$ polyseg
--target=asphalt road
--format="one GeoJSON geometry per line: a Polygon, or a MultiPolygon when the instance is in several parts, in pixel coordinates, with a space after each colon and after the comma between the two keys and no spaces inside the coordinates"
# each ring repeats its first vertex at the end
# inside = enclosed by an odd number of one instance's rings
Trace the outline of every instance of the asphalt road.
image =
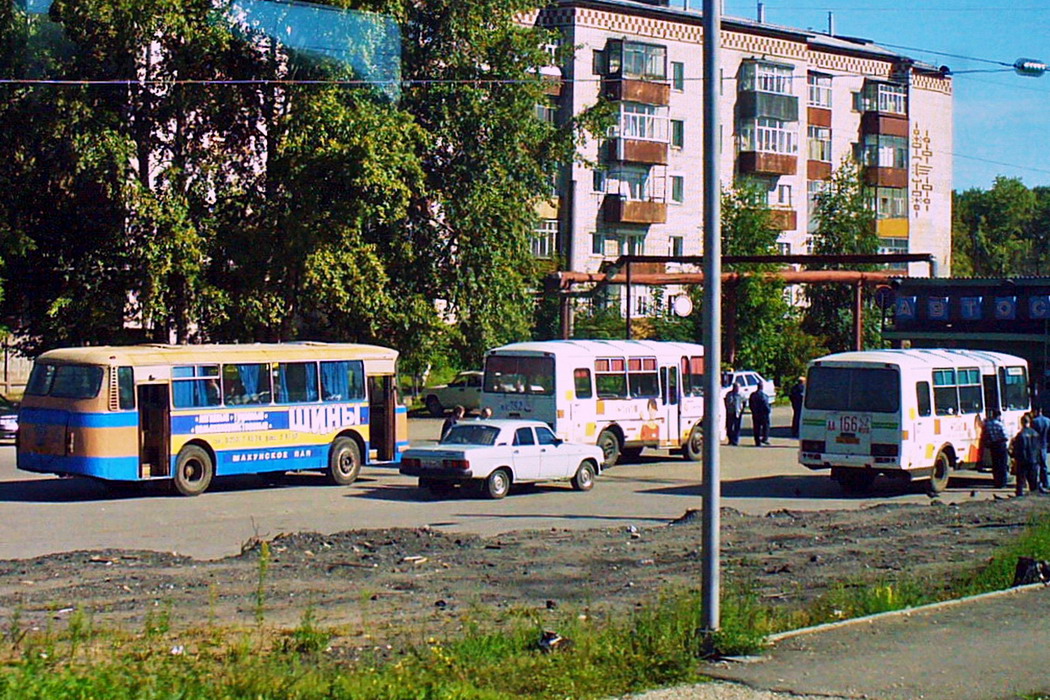
{"type": "MultiPolygon", "coordinates": [[[[217,558],[239,552],[241,544],[253,536],[270,537],[282,532],[309,531],[328,533],[353,529],[427,526],[484,535],[526,529],[661,525],[700,505],[701,466],[661,452],[644,453],[640,461],[605,471],[589,493],[574,493],[567,484],[530,487],[497,502],[465,497],[435,501],[392,468],[366,467],[357,483],[346,488],[327,486],[318,475],[293,475],[280,487],[267,486],[254,477],[218,479],[207,493],[194,499],[171,496],[158,487],[135,493],[115,493],[87,479],[64,479],[16,471],[13,446],[0,447],[0,559],[26,558],[58,552],[115,548],[177,552],[199,558],[217,558]]],[[[740,447],[722,447],[722,505],[756,515],[779,509],[812,510],[858,508],[881,502],[927,502],[922,486],[879,481],[874,492],[862,498],[845,496],[825,472],[812,472],[798,465],[796,443],[786,436],[791,410],[778,407],[774,413],[773,446],[762,448],[747,445],[748,435],[740,447]]],[[[942,499],[948,502],[993,497],[988,476],[957,479],[942,499]]],[[[411,419],[410,438],[416,442],[435,438],[441,421],[437,419],[411,419]]]]}

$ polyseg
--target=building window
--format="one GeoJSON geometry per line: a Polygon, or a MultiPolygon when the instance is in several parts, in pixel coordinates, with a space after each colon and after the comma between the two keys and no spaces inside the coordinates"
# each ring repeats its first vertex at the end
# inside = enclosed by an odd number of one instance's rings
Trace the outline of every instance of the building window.
{"type": "MultiPolygon", "coordinates": [[[[807,205],[808,223],[807,230],[812,233],[817,230],[817,223],[815,215],[817,202],[817,195],[827,189],[830,183],[823,180],[809,180],[807,183],[807,205]]],[[[812,253],[812,238],[807,243],[808,247],[807,252],[812,253]]]]}
{"type": "Polygon", "coordinates": [[[597,192],[604,193],[606,189],[606,172],[603,170],[594,170],[592,173],[592,191],[597,192]]]}
{"type": "MultiPolygon", "coordinates": [[[[606,178],[606,192],[618,195],[632,201],[649,201],[656,198],[651,186],[654,180],[650,168],[640,167],[629,167],[625,166],[622,169],[611,171],[606,178]]],[[[661,200],[664,193],[660,193],[661,200]]]]}
{"type": "Polygon", "coordinates": [[[863,141],[860,146],[860,161],[862,165],[870,167],[894,168],[907,169],[908,163],[909,143],[906,137],[881,134],[865,134],[863,141]]]}
{"type": "Polygon", "coordinates": [[[869,206],[875,213],[877,219],[900,219],[908,217],[907,188],[873,188],[867,191],[869,206]]]}
{"type": "Polygon", "coordinates": [[[741,151],[753,151],[791,155],[797,154],[797,123],[768,118],[757,118],[742,123],[740,132],[741,144],[741,151]]]}
{"type": "MultiPolygon", "coordinates": [[[[880,238],[878,240],[878,254],[905,254],[909,252],[908,238],[880,238]]],[[[890,269],[898,269],[907,270],[907,263],[894,263],[886,266],[890,269]]]]}
{"type": "Polygon", "coordinates": [[[671,175],[671,198],[673,202],[680,203],[684,203],[684,177],[677,175],[671,175]]]}
{"type": "Polygon", "coordinates": [[[779,184],[768,191],[767,202],[769,206],[786,207],[790,207],[792,203],[792,189],[790,184],[779,184]]]}
{"type": "Polygon", "coordinates": [[[669,236],[670,250],[670,255],[676,257],[680,257],[684,255],[684,238],[680,236],[669,236]]]}
{"type": "Polygon", "coordinates": [[[776,244],[778,255],[786,256],[791,254],[791,248],[790,243],[786,242],[777,242],[776,244]]]}
{"type": "Polygon", "coordinates": [[[684,121],[680,120],[671,120],[671,146],[680,149],[684,147],[684,121]]]}
{"type": "Polygon", "coordinates": [[[611,258],[615,258],[624,255],[645,255],[645,233],[595,232],[592,239],[592,254],[611,258]]]}
{"type": "Polygon", "coordinates": [[[759,62],[748,62],[741,65],[739,90],[789,95],[793,94],[792,83],[792,78],[793,69],[789,66],[759,62]]]}
{"type": "Polygon", "coordinates": [[[618,40],[609,40],[606,48],[608,73],[628,78],[647,80],[667,80],[667,50],[665,46],[618,40]]]}
{"type": "Polygon", "coordinates": [[[831,83],[832,79],[830,75],[809,72],[807,75],[808,101],[809,106],[831,109],[831,83]]]}
{"type": "Polygon", "coordinates": [[[558,229],[558,221],[555,219],[542,219],[534,229],[531,241],[531,245],[533,256],[538,259],[551,259],[554,255],[556,240],[558,229]]]}
{"type": "Polygon", "coordinates": [[[616,135],[623,138],[655,141],[667,143],[667,124],[668,120],[665,114],[666,108],[661,108],[656,106],[630,102],[623,102],[620,106],[620,118],[616,135]]]}
{"type": "Polygon", "coordinates": [[[808,126],[809,159],[814,161],[831,162],[832,158],[831,149],[831,128],[815,126],[808,126]]]}
{"type": "Polygon", "coordinates": [[[601,50],[592,50],[592,75],[604,75],[606,69],[605,52],[601,50]]]}
{"type": "Polygon", "coordinates": [[[907,90],[906,86],[888,83],[868,82],[860,94],[860,111],[877,111],[882,113],[907,115],[907,90]]]}
{"type": "Polygon", "coordinates": [[[557,107],[549,102],[546,103],[536,103],[536,115],[539,120],[553,125],[556,119],[557,107]]]}
{"type": "Polygon", "coordinates": [[[672,86],[675,91],[683,92],[685,88],[685,76],[684,63],[680,62],[671,62],[672,72],[672,86]]]}

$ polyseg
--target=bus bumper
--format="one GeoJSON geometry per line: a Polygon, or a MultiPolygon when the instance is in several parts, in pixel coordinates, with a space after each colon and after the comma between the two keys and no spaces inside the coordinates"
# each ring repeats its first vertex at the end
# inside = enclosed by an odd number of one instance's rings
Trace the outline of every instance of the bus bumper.
{"type": "Polygon", "coordinates": [[[799,463],[812,470],[828,469],[835,467],[872,469],[886,473],[896,472],[913,473],[918,470],[905,469],[896,457],[879,457],[867,455],[799,452],[799,463]]]}

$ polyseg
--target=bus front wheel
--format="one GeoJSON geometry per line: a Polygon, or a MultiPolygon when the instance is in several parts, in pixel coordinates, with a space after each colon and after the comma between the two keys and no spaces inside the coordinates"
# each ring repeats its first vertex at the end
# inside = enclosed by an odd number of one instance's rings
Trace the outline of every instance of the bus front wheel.
{"type": "Polygon", "coordinates": [[[947,488],[950,477],[952,467],[951,460],[948,454],[942,451],[937,454],[928,488],[929,494],[938,494],[942,492],[947,488]]]}
{"type": "Polygon", "coordinates": [[[360,450],[356,442],[351,438],[342,436],[333,441],[329,456],[329,466],[326,473],[329,481],[335,485],[349,485],[356,480],[360,472],[362,461],[360,450]]]}
{"type": "Polygon", "coordinates": [[[208,487],[214,475],[214,465],[210,454],[203,448],[197,445],[187,445],[180,450],[176,462],[173,483],[177,492],[184,496],[197,496],[204,492],[208,487]]]}

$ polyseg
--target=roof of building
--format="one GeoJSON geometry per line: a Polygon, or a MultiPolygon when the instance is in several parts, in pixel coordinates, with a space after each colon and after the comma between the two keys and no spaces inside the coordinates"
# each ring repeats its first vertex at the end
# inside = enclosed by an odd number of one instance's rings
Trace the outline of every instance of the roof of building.
{"type": "MultiPolygon", "coordinates": [[[[723,15],[722,21],[725,28],[786,38],[797,41],[803,41],[820,50],[858,55],[891,61],[908,63],[912,68],[924,72],[943,74],[939,67],[916,60],[863,38],[829,34],[810,29],[803,29],[740,17],[723,15]]],[[[658,0],[651,2],[644,0],[557,0],[557,6],[587,6],[606,9],[615,9],[627,12],[650,14],[690,23],[702,23],[703,14],[700,10],[663,4],[658,0]]]]}

